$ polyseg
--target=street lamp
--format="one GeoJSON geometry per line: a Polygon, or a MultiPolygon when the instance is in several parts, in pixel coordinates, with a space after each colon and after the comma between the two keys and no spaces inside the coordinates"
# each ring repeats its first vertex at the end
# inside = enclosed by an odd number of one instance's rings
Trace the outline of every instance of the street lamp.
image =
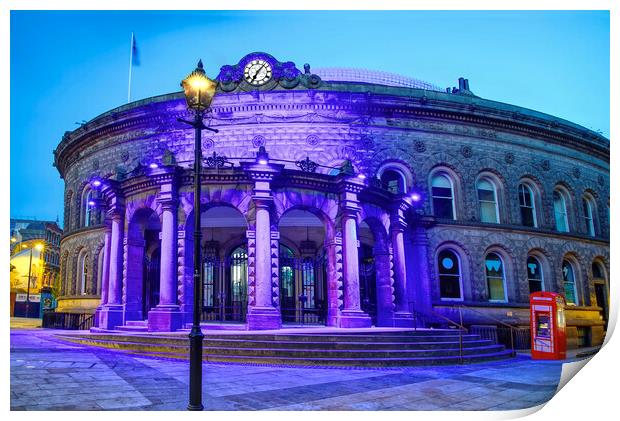
{"type": "Polygon", "coordinates": [[[29,315],[30,297],[30,292],[31,276],[32,262],[33,248],[36,248],[40,253],[43,249],[43,245],[39,243],[38,243],[31,247],[30,250],[29,264],[28,279],[27,291],[26,304],[26,317],[27,319],[29,315]]]}
{"type": "Polygon", "coordinates": [[[200,327],[200,316],[201,258],[201,218],[200,205],[202,152],[201,147],[201,133],[203,129],[217,133],[218,130],[205,126],[203,122],[204,116],[211,104],[217,87],[216,83],[207,77],[203,68],[201,59],[196,69],[181,82],[189,110],[194,113],[193,121],[179,119],[177,120],[189,125],[195,129],[194,160],[194,205],[193,209],[194,215],[194,254],[193,258],[194,268],[193,280],[194,284],[194,301],[192,330],[189,335],[190,345],[190,369],[188,410],[200,411],[204,408],[202,404],[202,346],[204,336],[200,327]]]}

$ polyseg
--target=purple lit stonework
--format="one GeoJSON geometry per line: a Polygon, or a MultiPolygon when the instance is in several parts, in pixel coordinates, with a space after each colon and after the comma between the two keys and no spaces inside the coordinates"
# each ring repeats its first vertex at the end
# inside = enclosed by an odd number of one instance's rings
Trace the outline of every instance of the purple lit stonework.
{"type": "MultiPolygon", "coordinates": [[[[238,62],[221,68],[217,93],[206,121],[220,132],[203,142],[202,203],[202,318],[205,329],[234,325],[243,330],[276,329],[290,325],[317,325],[346,328],[427,326],[430,314],[440,314],[457,321],[459,304],[516,326],[528,326],[527,298],[540,281],[528,272],[527,262],[538,265],[543,289],[576,297],[566,313],[570,346],[574,346],[586,328],[593,345],[602,341],[605,314],[598,285],[608,286],[609,263],[609,140],[587,129],[546,114],[477,97],[462,78],[458,87],[446,90],[417,80],[383,72],[347,69],[315,69],[254,52],[238,62]],[[246,82],[244,69],[258,59],[268,64],[271,74],[259,84],[246,82]],[[569,263],[574,280],[561,271],[569,263]],[[561,212],[558,194],[562,195],[567,212],[561,212]],[[580,178],[574,178],[574,165],[579,165],[580,178]]],[[[176,121],[189,118],[182,92],[140,100],[109,111],[65,135],[55,151],[55,164],[65,182],[65,235],[61,244],[62,285],[58,311],[96,312],[96,329],[170,331],[188,327],[193,312],[193,131],[176,121]],[[77,256],[87,254],[85,265],[78,265],[77,256]],[[79,289],[84,279],[88,295],[79,289]]],[[[469,311],[463,323],[469,326],[494,325],[489,319],[469,311]]]]}

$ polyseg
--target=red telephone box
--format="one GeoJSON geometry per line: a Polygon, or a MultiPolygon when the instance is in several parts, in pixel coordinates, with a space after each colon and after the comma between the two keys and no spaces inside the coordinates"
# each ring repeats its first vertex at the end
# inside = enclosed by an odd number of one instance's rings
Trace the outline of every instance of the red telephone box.
{"type": "Polygon", "coordinates": [[[566,358],[566,323],[564,310],[565,304],[565,300],[563,296],[557,293],[549,292],[535,292],[530,295],[530,314],[532,359],[561,360],[566,358]]]}

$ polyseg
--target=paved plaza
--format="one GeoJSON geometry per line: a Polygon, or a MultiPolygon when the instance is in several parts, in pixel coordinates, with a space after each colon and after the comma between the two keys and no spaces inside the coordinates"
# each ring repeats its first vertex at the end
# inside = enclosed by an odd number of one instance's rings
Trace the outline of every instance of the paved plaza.
{"type": "MultiPolygon", "coordinates": [[[[560,378],[562,363],[549,361],[533,361],[525,354],[511,360],[465,366],[424,367],[372,369],[295,368],[212,363],[204,363],[203,397],[206,410],[503,410],[527,408],[544,403],[554,395],[560,378]]],[[[29,323],[12,321],[11,336],[11,410],[185,410],[188,399],[188,362],[145,358],[108,350],[62,343],[53,337],[54,331],[34,327],[29,323]]]]}

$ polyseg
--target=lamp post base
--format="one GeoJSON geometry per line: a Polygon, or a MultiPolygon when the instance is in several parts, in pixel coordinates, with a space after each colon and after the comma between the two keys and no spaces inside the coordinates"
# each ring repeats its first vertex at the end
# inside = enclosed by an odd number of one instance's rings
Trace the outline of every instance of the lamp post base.
{"type": "Polygon", "coordinates": [[[194,325],[189,335],[190,347],[190,356],[189,397],[189,403],[187,409],[194,411],[200,411],[204,409],[202,402],[202,348],[204,336],[199,325],[194,325]]]}

